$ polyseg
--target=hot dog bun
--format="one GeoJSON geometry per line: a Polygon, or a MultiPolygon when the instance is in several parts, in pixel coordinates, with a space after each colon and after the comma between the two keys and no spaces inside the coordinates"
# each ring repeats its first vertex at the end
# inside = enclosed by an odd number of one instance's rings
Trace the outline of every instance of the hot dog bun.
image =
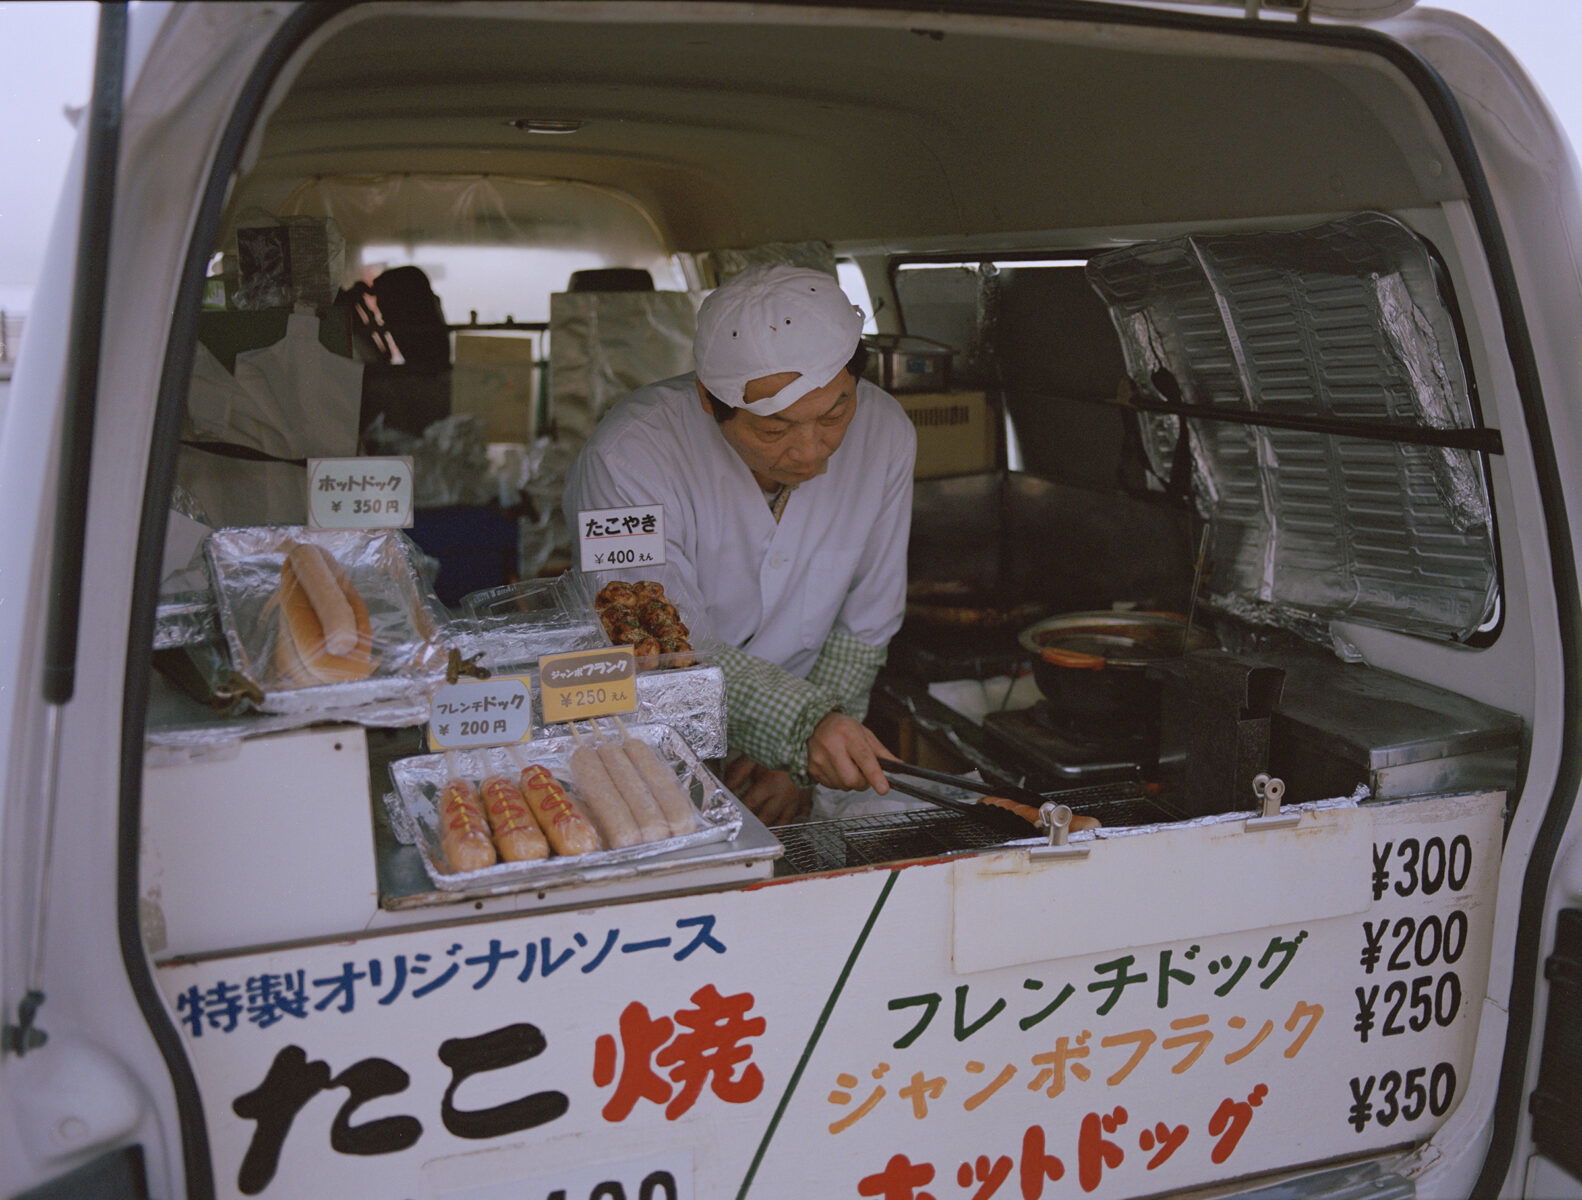
{"type": "Polygon", "coordinates": [[[279,677],[293,686],[353,681],[370,676],[374,666],[369,615],[362,597],[335,559],[316,545],[300,542],[291,548],[282,567],[278,593],[279,615],[274,664],[279,677]]]}

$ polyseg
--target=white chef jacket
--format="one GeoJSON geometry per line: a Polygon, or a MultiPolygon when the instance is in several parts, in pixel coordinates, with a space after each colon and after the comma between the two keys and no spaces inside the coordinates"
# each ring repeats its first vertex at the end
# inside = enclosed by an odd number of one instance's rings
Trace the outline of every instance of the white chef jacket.
{"type": "Polygon", "coordinates": [[[867,644],[883,647],[898,630],[904,613],[916,432],[899,402],[874,384],[859,379],[856,412],[825,473],[795,487],[777,524],[758,482],[700,402],[692,373],[642,387],[610,408],[568,472],[562,508],[574,528],[579,510],[663,504],[667,561],[686,588],[700,599],[707,616],[699,630],[805,678],[835,624],[867,644]]]}

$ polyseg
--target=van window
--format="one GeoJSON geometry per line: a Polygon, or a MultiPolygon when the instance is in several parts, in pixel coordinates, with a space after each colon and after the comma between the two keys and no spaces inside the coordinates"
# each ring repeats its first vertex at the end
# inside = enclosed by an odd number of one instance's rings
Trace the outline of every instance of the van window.
{"type": "MultiPolygon", "coordinates": [[[[409,246],[378,242],[360,248],[361,278],[368,283],[382,270],[401,265],[419,265],[428,275],[451,323],[545,323],[549,322],[551,294],[566,291],[574,273],[632,264],[597,250],[563,248],[555,245],[476,245],[431,243],[409,246]]],[[[662,260],[644,264],[660,290],[686,290],[673,265],[662,260]]]]}

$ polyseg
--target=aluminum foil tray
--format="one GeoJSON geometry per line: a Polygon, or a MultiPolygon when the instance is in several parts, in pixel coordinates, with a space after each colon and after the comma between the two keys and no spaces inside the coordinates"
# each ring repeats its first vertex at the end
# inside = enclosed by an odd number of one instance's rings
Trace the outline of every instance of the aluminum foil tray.
{"type": "Polygon", "coordinates": [[[222,637],[214,595],[206,590],[162,595],[156,607],[153,649],[160,650],[192,646],[212,641],[219,641],[222,637]]]}
{"type": "Polygon", "coordinates": [[[260,690],[259,709],[272,713],[305,713],[348,709],[409,697],[417,690],[433,690],[444,678],[449,642],[441,636],[444,609],[421,582],[414,544],[397,530],[310,530],[299,526],[216,529],[207,539],[206,547],[217,596],[220,621],[233,668],[260,690]],[[324,548],[347,574],[368,607],[376,663],[370,676],[361,680],[304,687],[282,684],[273,667],[278,626],[276,598],[282,563],[290,545],[307,541],[324,548]]]}
{"type": "MultiPolygon", "coordinates": [[[[724,674],[719,666],[700,666],[687,668],[641,671],[636,676],[637,709],[621,718],[628,723],[661,724],[672,727],[700,759],[723,758],[727,749],[724,674]]],[[[546,726],[543,720],[541,691],[536,685],[532,690],[534,729],[556,730],[558,726],[546,726]]]]}
{"type": "MultiPolygon", "coordinates": [[[[646,740],[677,774],[690,794],[700,819],[700,828],[692,833],[635,846],[530,862],[501,863],[471,872],[449,872],[441,851],[437,804],[440,793],[451,776],[446,755],[435,754],[396,760],[389,768],[395,791],[386,801],[396,838],[417,848],[431,878],[439,889],[481,895],[531,888],[544,889],[666,871],[675,867],[665,860],[675,852],[706,844],[730,842],[741,831],[746,810],[707,768],[677,732],[665,724],[627,725],[628,735],[646,740]]],[[[476,782],[492,774],[503,774],[514,780],[528,763],[542,763],[574,794],[568,764],[577,744],[570,735],[551,735],[514,747],[495,747],[453,752],[460,771],[476,782]]],[[[707,857],[689,856],[687,867],[709,862],[707,857]]]]}
{"type": "MultiPolygon", "coordinates": [[[[477,660],[495,675],[531,675],[543,655],[606,647],[611,644],[591,605],[594,582],[574,571],[549,579],[536,579],[470,594],[462,599],[463,615],[451,621],[445,631],[460,654],[477,660]]],[[[640,723],[661,723],[673,726],[701,759],[722,758],[727,749],[724,678],[701,647],[678,666],[680,655],[659,655],[657,668],[640,670],[636,678],[637,708],[628,719],[640,723]]],[[[538,687],[533,688],[534,729],[545,729],[538,687]]],[[[660,569],[648,573],[668,580],[660,569]]]]}
{"type": "Polygon", "coordinates": [[[523,620],[500,616],[459,617],[448,624],[446,633],[463,658],[474,658],[494,674],[513,674],[533,665],[546,655],[606,647],[608,640],[596,623],[585,621],[579,624],[523,620]]]}

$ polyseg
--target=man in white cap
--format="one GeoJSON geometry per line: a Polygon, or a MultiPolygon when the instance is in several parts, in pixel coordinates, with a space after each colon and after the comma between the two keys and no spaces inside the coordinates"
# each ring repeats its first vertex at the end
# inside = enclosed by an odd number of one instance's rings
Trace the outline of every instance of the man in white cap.
{"type": "Polygon", "coordinates": [[[663,504],[667,560],[704,612],[702,622],[726,679],[729,742],[736,756],[724,781],[768,824],[805,817],[812,781],[840,790],[889,790],[876,758],[890,754],[864,725],[869,691],[904,612],[915,431],[896,400],[860,375],[867,350],[860,341],[863,317],[828,273],[785,266],[751,267],[713,292],[700,307],[694,350],[695,372],[640,388],[610,408],[568,473],[563,509],[572,521],[580,510],[663,504]]]}

